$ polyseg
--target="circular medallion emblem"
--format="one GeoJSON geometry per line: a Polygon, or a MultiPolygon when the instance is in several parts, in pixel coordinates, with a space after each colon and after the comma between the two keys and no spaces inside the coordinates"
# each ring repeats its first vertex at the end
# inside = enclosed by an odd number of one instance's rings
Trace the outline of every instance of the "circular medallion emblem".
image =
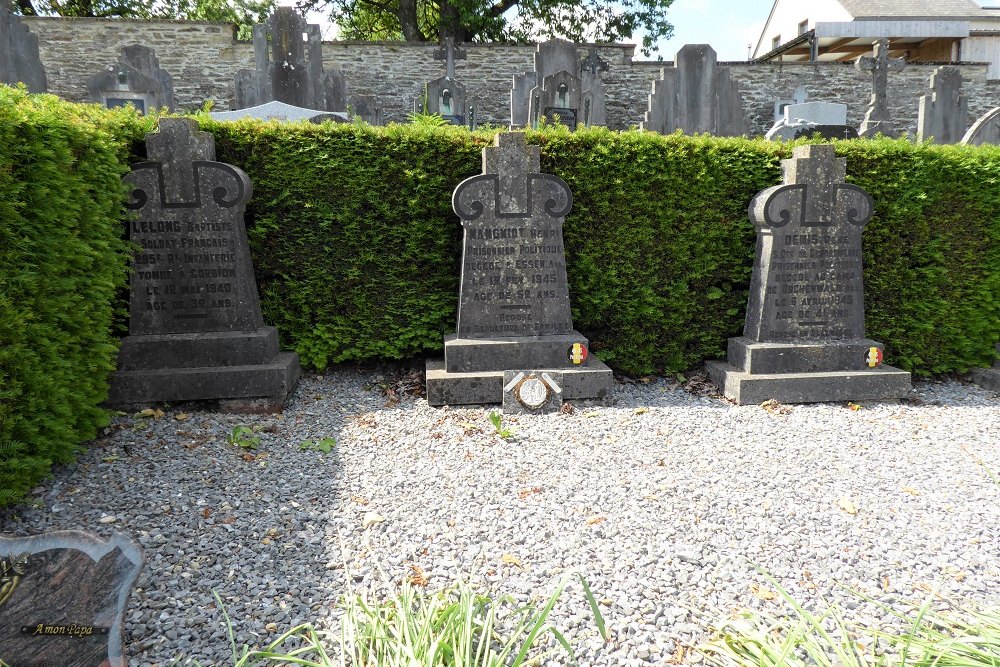
{"type": "Polygon", "coordinates": [[[870,347],[865,352],[864,357],[864,361],[867,366],[871,368],[877,367],[882,363],[883,357],[883,350],[877,347],[870,347]]]}
{"type": "Polygon", "coordinates": [[[533,375],[529,375],[520,382],[515,389],[515,395],[518,401],[523,405],[531,409],[537,409],[546,403],[549,398],[549,389],[545,382],[533,375]]]}
{"type": "Polygon", "coordinates": [[[568,357],[571,363],[575,365],[582,365],[587,358],[589,353],[587,346],[581,343],[575,343],[569,348],[568,357]]]}

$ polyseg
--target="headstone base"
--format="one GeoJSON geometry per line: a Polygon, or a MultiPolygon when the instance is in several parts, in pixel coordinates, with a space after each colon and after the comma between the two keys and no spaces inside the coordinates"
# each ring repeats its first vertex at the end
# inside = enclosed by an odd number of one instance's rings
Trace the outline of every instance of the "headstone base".
{"type": "MultiPolygon", "coordinates": [[[[426,386],[428,403],[433,406],[452,405],[497,404],[503,403],[504,371],[485,371],[447,372],[444,359],[426,361],[426,386]]],[[[608,401],[612,395],[613,377],[611,369],[597,358],[591,357],[585,367],[575,368],[556,367],[549,370],[562,375],[562,401],[568,401],[589,399],[598,402],[608,401]]]]}
{"type": "MultiPolygon", "coordinates": [[[[1000,361],[994,363],[994,366],[989,368],[980,368],[972,369],[971,374],[973,381],[982,387],[1000,391],[1000,361]]],[[[1000,343],[996,348],[998,355],[1000,355],[1000,343]]]]}
{"type": "Polygon", "coordinates": [[[881,366],[872,370],[796,373],[752,374],[724,362],[711,361],[706,363],[706,370],[711,380],[725,397],[740,405],[760,404],[768,400],[791,404],[798,403],[879,400],[895,399],[907,396],[911,390],[911,373],[889,366],[881,366]]]}
{"type": "Polygon", "coordinates": [[[128,406],[151,403],[199,400],[240,401],[230,406],[229,411],[248,412],[274,412],[276,403],[280,407],[297,382],[301,370],[296,353],[279,352],[276,327],[264,327],[255,331],[129,336],[123,339],[119,355],[119,371],[112,374],[108,403],[113,406],[128,406]],[[251,408],[241,408],[249,399],[258,404],[251,408]]]}
{"type": "MultiPolygon", "coordinates": [[[[455,334],[446,335],[444,340],[445,368],[451,372],[488,371],[502,369],[561,368],[569,363],[569,357],[574,344],[580,344],[587,347],[588,339],[575,331],[569,334],[522,337],[502,337],[487,339],[460,338],[455,334]]],[[[586,364],[592,363],[594,359],[589,357],[586,364]]]]}

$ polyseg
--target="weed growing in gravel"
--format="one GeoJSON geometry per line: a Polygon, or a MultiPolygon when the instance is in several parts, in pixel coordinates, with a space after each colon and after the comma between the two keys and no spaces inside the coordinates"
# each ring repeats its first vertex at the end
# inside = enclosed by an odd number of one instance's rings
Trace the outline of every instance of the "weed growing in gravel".
{"type": "Polygon", "coordinates": [[[227,442],[232,445],[238,446],[245,449],[256,449],[260,444],[261,440],[260,436],[255,435],[254,429],[241,425],[235,426],[227,437],[227,442]]]}
{"type": "Polygon", "coordinates": [[[950,602],[948,612],[939,612],[932,609],[933,595],[912,615],[900,613],[888,605],[858,594],[881,609],[885,618],[894,617],[910,627],[908,631],[893,633],[846,623],[837,606],[831,605],[819,616],[807,611],[772,579],[768,577],[795,612],[790,616],[777,616],[766,612],[744,611],[737,618],[724,621],[714,631],[711,640],[698,648],[709,664],[721,667],[1000,667],[1000,610],[984,611],[950,602]],[[866,636],[884,642],[885,649],[877,656],[873,644],[866,636]]]}
{"type": "Polygon", "coordinates": [[[316,441],[305,441],[299,444],[300,451],[318,451],[324,454],[330,453],[337,443],[336,439],[332,437],[326,437],[316,441]]]}
{"type": "Polygon", "coordinates": [[[515,433],[514,429],[503,425],[502,416],[500,413],[494,411],[489,414],[489,420],[498,436],[505,440],[508,440],[514,437],[515,433]]]}

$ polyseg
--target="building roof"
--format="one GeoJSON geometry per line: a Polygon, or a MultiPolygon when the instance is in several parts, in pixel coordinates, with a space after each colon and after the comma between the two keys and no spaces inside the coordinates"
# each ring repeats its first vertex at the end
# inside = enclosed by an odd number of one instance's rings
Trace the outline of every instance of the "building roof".
{"type": "Polygon", "coordinates": [[[900,18],[961,17],[996,16],[996,12],[988,12],[980,7],[980,5],[972,0],[837,0],[837,2],[855,18],[900,18]]]}

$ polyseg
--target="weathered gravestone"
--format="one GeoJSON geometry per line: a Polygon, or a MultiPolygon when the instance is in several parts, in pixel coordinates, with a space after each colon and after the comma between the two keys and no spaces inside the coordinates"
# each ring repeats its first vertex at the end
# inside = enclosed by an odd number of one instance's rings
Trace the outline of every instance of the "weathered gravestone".
{"type": "Polygon", "coordinates": [[[425,83],[423,96],[414,102],[414,112],[440,115],[451,124],[472,126],[469,118],[467,93],[465,86],[456,80],[455,69],[455,59],[466,59],[466,51],[455,48],[454,37],[448,37],[444,47],[435,51],[435,59],[446,59],[446,75],[425,83]]]}
{"type": "Polygon", "coordinates": [[[996,349],[998,357],[993,366],[989,368],[981,368],[973,369],[971,373],[973,380],[981,386],[997,390],[1000,390],[1000,344],[997,344],[996,349]]]}
{"type": "Polygon", "coordinates": [[[124,615],[131,591],[143,563],[138,545],[119,533],[106,542],[86,533],[74,531],[64,531],[23,538],[0,538],[0,663],[16,667],[127,667],[123,640],[124,615]]]}
{"type": "Polygon", "coordinates": [[[804,86],[799,86],[794,90],[792,99],[779,99],[774,102],[774,123],[778,123],[785,118],[784,109],[791,105],[796,105],[805,103],[808,98],[808,94],[804,86]]]}
{"type": "Polygon", "coordinates": [[[591,49],[581,65],[581,84],[582,88],[581,103],[581,121],[584,127],[601,126],[606,125],[606,108],[604,87],[601,73],[609,70],[609,64],[600,57],[597,49],[591,49]]]}
{"type": "Polygon", "coordinates": [[[352,117],[359,118],[370,125],[379,126],[383,125],[383,109],[374,95],[356,95],[351,98],[349,105],[349,110],[352,117]]]}
{"type": "MultiPolygon", "coordinates": [[[[512,378],[504,379],[505,371],[525,372],[525,376],[547,372],[561,391],[556,393],[549,383],[528,385],[522,404],[530,408],[545,386],[564,400],[610,398],[612,379],[611,369],[588,353],[588,340],[574,330],[571,316],[562,233],[564,217],[571,210],[572,198],[568,185],[556,176],[539,173],[539,148],[527,145],[523,133],[498,134],[495,147],[483,150],[483,174],[464,180],[453,193],[453,207],[465,226],[457,333],[445,337],[445,359],[427,362],[427,394],[430,405],[500,403],[512,378]],[[562,374],[560,383],[552,372],[562,374]]],[[[547,399],[538,406],[552,405],[547,399]]]]}
{"type": "Polygon", "coordinates": [[[582,126],[603,125],[606,121],[603,85],[600,80],[600,72],[607,70],[607,64],[593,52],[584,64],[580,65],[575,44],[561,40],[550,40],[537,46],[534,58],[534,71],[514,76],[511,97],[512,128],[529,126],[537,127],[544,117],[548,123],[556,121],[572,129],[582,126]]]}
{"type": "Polygon", "coordinates": [[[961,90],[962,81],[960,69],[953,67],[943,66],[936,69],[930,79],[930,89],[919,99],[917,141],[932,139],[939,144],[951,144],[960,142],[966,129],[968,114],[968,100],[961,90]]]}
{"type": "Polygon", "coordinates": [[[758,227],[756,253],[743,337],[729,339],[728,362],[707,362],[708,374],[725,396],[741,404],[755,404],[770,399],[788,403],[899,398],[910,391],[910,373],[882,364],[882,345],[865,337],[862,261],[862,230],[873,214],[873,201],[863,189],[845,182],[846,159],[836,158],[832,145],[796,146],[792,159],[783,160],[784,184],[761,191],[749,205],[750,220],[758,227]]]}
{"type": "Polygon", "coordinates": [[[792,140],[817,134],[827,139],[842,139],[857,138],[857,131],[847,124],[847,106],[843,104],[824,102],[805,102],[807,103],[787,105],[784,110],[784,118],[773,126],[764,136],[770,140],[780,139],[792,140]]]}
{"type": "Polygon", "coordinates": [[[976,121],[968,130],[963,137],[960,143],[966,145],[1000,144],[1000,106],[990,110],[976,121]]]}
{"type": "Polygon", "coordinates": [[[20,17],[12,14],[8,0],[0,0],[0,83],[12,85],[23,82],[31,93],[43,93],[47,91],[47,77],[39,55],[38,37],[31,33],[20,17]]]}
{"type": "Polygon", "coordinates": [[[889,39],[883,37],[874,43],[874,56],[864,56],[855,61],[856,69],[861,72],[872,72],[872,94],[870,104],[858,133],[859,137],[874,137],[878,132],[888,137],[896,137],[897,133],[892,122],[887,101],[888,93],[888,74],[890,70],[899,71],[905,68],[905,58],[889,58],[889,39]]]}
{"type": "Polygon", "coordinates": [[[147,153],[151,161],[135,164],[125,180],[133,188],[130,208],[138,217],[130,222],[131,240],[141,246],[134,258],[131,285],[129,335],[122,340],[117,371],[112,377],[110,403],[123,405],[152,402],[213,399],[246,401],[231,408],[278,410],[297,380],[300,371],[296,354],[279,352],[277,329],[263,324],[242,213],[253,191],[247,174],[232,165],[215,162],[214,138],[189,118],[160,119],[160,132],[146,135],[147,153]]]}
{"type": "Polygon", "coordinates": [[[646,112],[640,128],[668,135],[679,129],[688,134],[707,133],[718,136],[740,136],[746,132],[742,97],[737,82],[732,79],[729,68],[717,66],[717,54],[708,44],[684,45],[676,55],[674,68],[662,68],[660,79],[653,82],[646,112]]]}
{"type": "Polygon", "coordinates": [[[327,112],[301,108],[278,101],[272,101],[256,106],[232,111],[210,112],[209,115],[213,120],[232,121],[248,118],[263,120],[275,120],[286,122],[303,120],[318,124],[327,121],[341,123],[350,122],[350,116],[345,112],[327,112]]]}
{"type": "Polygon", "coordinates": [[[272,101],[280,101],[300,108],[338,112],[347,110],[346,84],[339,70],[324,71],[322,59],[322,43],[319,25],[309,24],[293,7],[277,7],[265,24],[255,25],[253,31],[255,70],[240,70],[236,76],[236,108],[241,109],[256,106],[272,101]],[[307,53],[304,35],[308,41],[307,53]]]}
{"type": "Polygon", "coordinates": [[[116,64],[108,66],[88,80],[87,87],[91,101],[112,108],[130,104],[143,113],[155,109],[166,107],[170,112],[174,111],[172,76],[160,67],[153,49],[139,45],[132,45],[122,48],[119,60],[116,64]]]}

